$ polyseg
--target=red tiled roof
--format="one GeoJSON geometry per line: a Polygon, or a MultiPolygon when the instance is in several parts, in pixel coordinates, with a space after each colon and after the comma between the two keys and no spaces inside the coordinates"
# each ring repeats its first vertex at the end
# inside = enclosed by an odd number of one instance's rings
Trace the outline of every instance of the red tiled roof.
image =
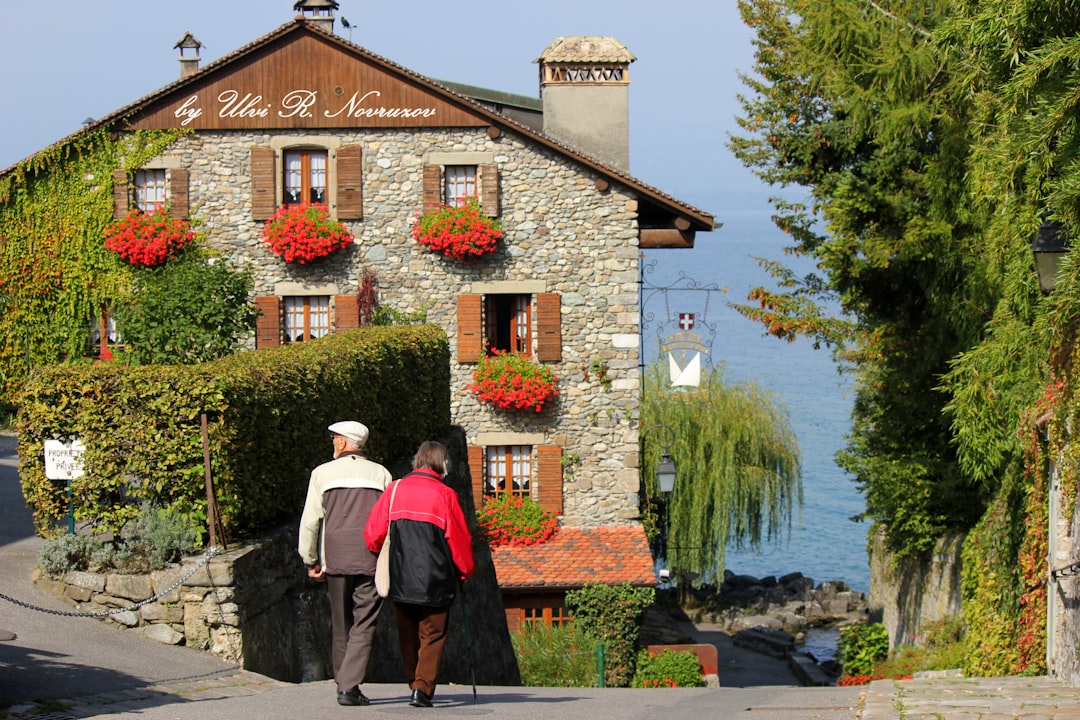
{"type": "Polygon", "coordinates": [[[605,526],[585,528],[561,528],[552,539],[542,544],[527,546],[498,546],[491,549],[493,560],[500,589],[519,588],[575,588],[592,583],[646,585],[655,585],[655,572],[650,550],[643,528],[639,525],[627,526],[605,526]]]}

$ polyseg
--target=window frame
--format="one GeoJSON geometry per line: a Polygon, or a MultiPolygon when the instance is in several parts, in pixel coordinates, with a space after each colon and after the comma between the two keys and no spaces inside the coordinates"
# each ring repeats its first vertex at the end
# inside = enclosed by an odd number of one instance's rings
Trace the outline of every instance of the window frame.
{"type": "Polygon", "coordinates": [[[130,206],[145,213],[151,213],[160,207],[165,207],[168,200],[168,187],[167,183],[168,171],[164,168],[152,168],[144,167],[136,170],[133,175],[131,183],[131,195],[130,206]]]}
{"type": "Polygon", "coordinates": [[[484,446],[484,500],[507,494],[516,497],[532,497],[532,488],[534,484],[534,471],[536,466],[535,446],[530,444],[507,444],[484,446]],[[492,469],[493,462],[504,468],[497,477],[492,469]],[[521,470],[516,469],[523,464],[526,466],[521,470]],[[518,479],[523,479],[524,483],[517,484],[518,479]],[[497,481],[502,480],[501,487],[497,481]],[[528,453],[522,453],[526,448],[528,453]]]}
{"type": "Polygon", "coordinates": [[[442,166],[442,203],[451,207],[461,207],[470,199],[478,199],[479,166],[475,164],[448,164],[442,166]]]}
{"type": "Polygon", "coordinates": [[[291,344],[311,341],[324,337],[332,332],[331,323],[331,309],[330,305],[331,295],[290,295],[281,297],[282,307],[282,322],[281,329],[282,344],[291,344]],[[291,339],[296,333],[297,326],[293,324],[293,318],[301,317],[302,331],[297,335],[305,339],[291,339]],[[324,325],[312,325],[313,316],[325,321],[324,325]],[[313,302],[318,303],[318,307],[312,308],[313,302]],[[299,304],[299,311],[294,307],[299,304]]]}
{"type": "Polygon", "coordinates": [[[534,296],[530,293],[488,293],[483,296],[482,319],[484,329],[485,349],[488,355],[492,355],[499,351],[525,357],[533,357],[533,310],[534,296]]]}
{"type": "Polygon", "coordinates": [[[281,190],[282,205],[286,206],[318,203],[329,207],[330,152],[328,148],[306,146],[304,147],[290,147],[282,150],[281,171],[281,190]],[[299,174],[299,186],[290,185],[292,173],[299,174]],[[295,158],[299,161],[299,167],[294,170],[290,165],[290,161],[295,158]],[[316,184],[316,178],[321,175],[321,185],[316,184]],[[295,186],[298,198],[291,193],[295,186]],[[314,193],[321,193],[318,198],[314,193]]]}

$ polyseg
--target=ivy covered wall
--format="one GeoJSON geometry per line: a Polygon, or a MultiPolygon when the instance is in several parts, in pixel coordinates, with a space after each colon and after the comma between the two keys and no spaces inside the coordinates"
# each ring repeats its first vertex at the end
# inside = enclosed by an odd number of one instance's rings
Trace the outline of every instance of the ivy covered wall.
{"type": "Polygon", "coordinates": [[[180,131],[147,131],[115,136],[104,127],[77,134],[23,161],[0,179],[0,405],[12,403],[18,387],[32,367],[84,357],[88,349],[89,326],[103,308],[125,296],[131,283],[130,270],[116,255],[103,247],[103,229],[113,219],[112,170],[120,168],[137,168],[164,151],[180,135],[180,131]]]}

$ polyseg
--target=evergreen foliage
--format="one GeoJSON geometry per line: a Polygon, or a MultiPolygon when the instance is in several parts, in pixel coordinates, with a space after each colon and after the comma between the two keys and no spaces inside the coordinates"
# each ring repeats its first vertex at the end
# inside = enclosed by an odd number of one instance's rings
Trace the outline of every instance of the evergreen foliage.
{"type": "Polygon", "coordinates": [[[741,136],[730,143],[740,158],[770,184],[803,188],[807,202],[778,201],[778,224],[792,235],[794,250],[817,258],[820,273],[800,279],[774,263],[781,291],[756,290],[742,310],[780,338],[802,334],[830,347],[858,373],[853,432],[839,462],[853,473],[867,501],[865,517],[885,524],[890,544],[899,555],[925,553],[945,532],[970,531],[964,550],[964,614],[969,626],[966,671],[975,674],[1041,672],[1045,641],[1038,616],[1045,612],[1046,456],[1056,457],[1069,518],[1080,471],[1080,453],[1066,432],[1078,412],[1074,359],[1080,304],[1080,263],[1067,256],[1054,294],[1039,293],[1029,249],[1040,222],[1047,217],[1061,223],[1070,238],[1080,226],[1080,83],[1080,4],[1074,0],[874,1],[742,0],[740,10],[757,35],[757,72],[746,77],[741,136]],[[1036,423],[1045,427],[1048,443],[1038,437],[1036,423]],[[840,315],[829,313],[829,301],[839,303],[840,315]]]}
{"type": "Polygon", "coordinates": [[[664,451],[672,454],[678,473],[675,487],[667,503],[666,517],[656,517],[656,510],[647,505],[644,514],[648,532],[655,537],[658,523],[667,524],[668,561],[680,570],[698,573],[702,583],[712,582],[723,574],[726,547],[733,541],[757,546],[764,539],[776,539],[789,529],[793,511],[803,502],[798,441],[788,421],[787,411],[773,395],[750,383],[728,385],[724,383],[722,367],[703,370],[699,388],[666,388],[666,368],[654,364],[646,372],[646,391],[640,412],[645,445],[641,463],[643,493],[648,499],[660,496],[653,471],[664,451]]]}
{"type": "Polygon", "coordinates": [[[605,685],[609,687],[627,687],[631,682],[635,673],[636,657],[635,645],[640,629],[641,618],[654,599],[655,593],[652,587],[615,586],[598,584],[588,584],[578,590],[572,590],[566,593],[565,602],[576,624],[586,636],[605,644],[605,685]]]}

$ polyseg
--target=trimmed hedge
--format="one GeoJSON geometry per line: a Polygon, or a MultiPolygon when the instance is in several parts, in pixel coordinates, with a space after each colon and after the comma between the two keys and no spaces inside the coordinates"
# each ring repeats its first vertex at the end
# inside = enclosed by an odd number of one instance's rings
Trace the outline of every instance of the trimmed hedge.
{"type": "Polygon", "coordinates": [[[363,328],[309,342],[229,356],[218,361],[190,366],[125,366],[114,363],[39,368],[27,381],[20,396],[18,422],[20,469],[24,497],[33,511],[37,530],[48,537],[67,513],[66,481],[45,479],[44,440],[79,438],[85,444],[84,475],[72,482],[75,518],[117,531],[137,514],[140,503],[169,508],[205,527],[206,496],[200,414],[207,413],[211,466],[220,516],[227,537],[248,536],[299,514],[312,467],[331,458],[327,425],[341,419],[358,419],[372,431],[364,453],[383,464],[410,457],[422,441],[440,436],[450,425],[449,346],[441,328],[425,326],[363,328]]]}

